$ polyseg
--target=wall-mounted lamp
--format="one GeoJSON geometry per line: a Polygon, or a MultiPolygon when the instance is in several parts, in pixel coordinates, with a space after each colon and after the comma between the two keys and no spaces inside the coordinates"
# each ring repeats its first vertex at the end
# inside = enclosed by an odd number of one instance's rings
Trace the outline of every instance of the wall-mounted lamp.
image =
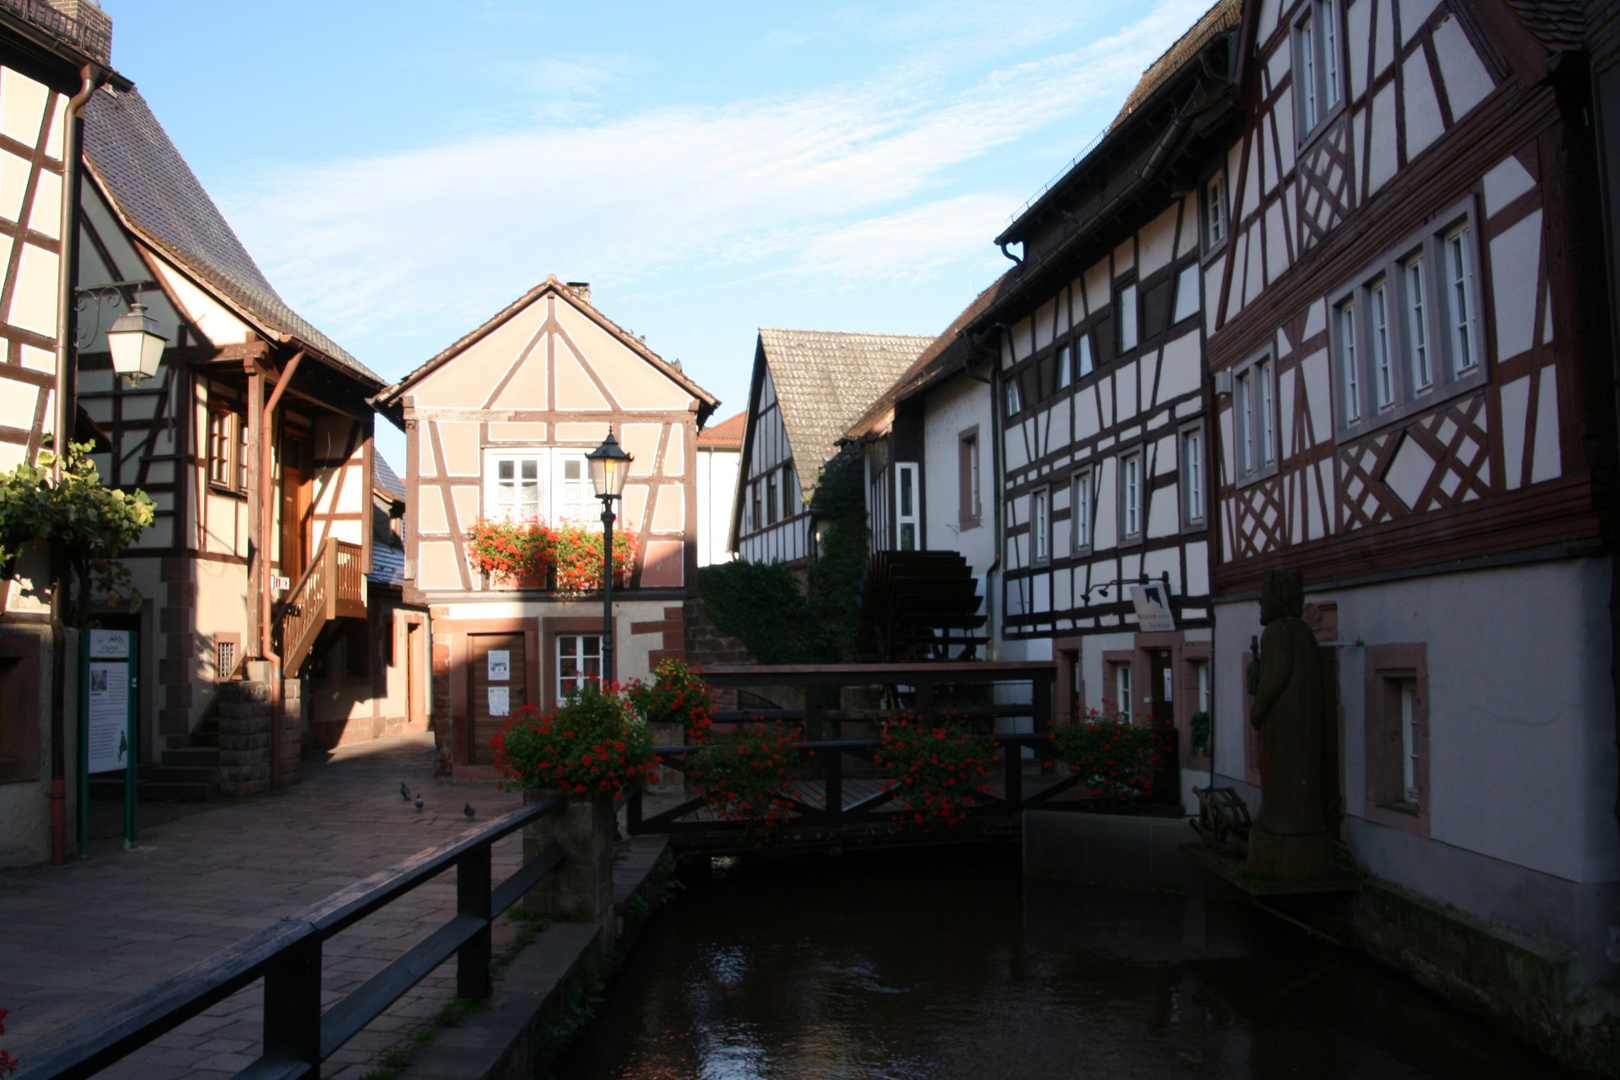
{"type": "Polygon", "coordinates": [[[107,332],[114,370],[135,386],[155,376],[167,339],[157,332],[158,323],[148,315],[145,306],[137,302],[132,305],[127,313],[117,318],[107,332]]]}

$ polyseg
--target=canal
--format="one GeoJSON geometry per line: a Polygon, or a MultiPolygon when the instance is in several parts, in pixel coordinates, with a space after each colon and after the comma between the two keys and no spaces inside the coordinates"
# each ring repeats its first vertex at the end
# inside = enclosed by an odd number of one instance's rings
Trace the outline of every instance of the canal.
{"type": "Polygon", "coordinates": [[[917,854],[827,858],[789,863],[748,862],[693,880],[655,917],[590,1022],[555,1069],[562,1080],[955,1080],[1167,1078],[1538,1080],[1566,1075],[1467,1016],[1359,956],[1307,936],[1252,908],[1178,896],[1022,879],[1015,849],[934,851],[917,854]]]}

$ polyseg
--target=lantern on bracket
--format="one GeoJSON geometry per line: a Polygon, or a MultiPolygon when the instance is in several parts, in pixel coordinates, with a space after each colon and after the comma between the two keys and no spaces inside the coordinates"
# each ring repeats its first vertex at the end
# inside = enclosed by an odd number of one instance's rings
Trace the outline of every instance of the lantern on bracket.
{"type": "Polygon", "coordinates": [[[137,302],[132,304],[127,312],[114,320],[106,335],[111,353],[114,371],[136,386],[155,376],[167,339],[158,333],[158,324],[148,313],[143,304],[137,302]]]}

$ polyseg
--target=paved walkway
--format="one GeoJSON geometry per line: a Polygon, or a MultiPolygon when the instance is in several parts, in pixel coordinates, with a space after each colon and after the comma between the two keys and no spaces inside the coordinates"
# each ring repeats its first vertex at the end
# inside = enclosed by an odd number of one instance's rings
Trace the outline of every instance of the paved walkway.
{"type": "MultiPolygon", "coordinates": [[[[93,840],[90,859],[63,867],[0,871],[0,1007],[10,1009],[2,1045],[27,1064],[31,1042],[135,993],[313,901],[473,826],[462,813],[470,801],[481,822],[520,805],[518,794],[434,779],[432,736],[418,733],[337,749],[325,763],[305,763],[302,783],[285,794],[234,802],[143,829],[139,851],[123,852],[121,839],[93,840]],[[398,795],[401,780],[424,795],[421,813],[398,795]]],[[[255,984],[170,1033],[101,1076],[144,1080],[232,1075],[260,1053],[262,984],[255,984]]],[[[455,873],[449,872],[325,943],[323,999],[329,1005],[452,916],[455,873]]],[[[454,995],[454,962],[433,973],[328,1061],[323,1076],[358,1080],[454,995]]],[[[518,866],[521,840],[515,834],[494,846],[496,882],[518,866]]],[[[504,918],[494,932],[497,953],[516,931],[504,918]]]]}

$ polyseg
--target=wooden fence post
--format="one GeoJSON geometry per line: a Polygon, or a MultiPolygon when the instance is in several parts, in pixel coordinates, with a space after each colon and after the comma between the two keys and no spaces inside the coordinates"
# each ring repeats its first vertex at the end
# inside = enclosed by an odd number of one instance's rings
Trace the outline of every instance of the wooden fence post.
{"type": "Polygon", "coordinates": [[[491,920],[491,847],[484,843],[460,856],[456,861],[458,914],[482,919],[485,925],[458,950],[457,991],[459,996],[474,1000],[484,1000],[490,996],[492,951],[491,920]]]}

